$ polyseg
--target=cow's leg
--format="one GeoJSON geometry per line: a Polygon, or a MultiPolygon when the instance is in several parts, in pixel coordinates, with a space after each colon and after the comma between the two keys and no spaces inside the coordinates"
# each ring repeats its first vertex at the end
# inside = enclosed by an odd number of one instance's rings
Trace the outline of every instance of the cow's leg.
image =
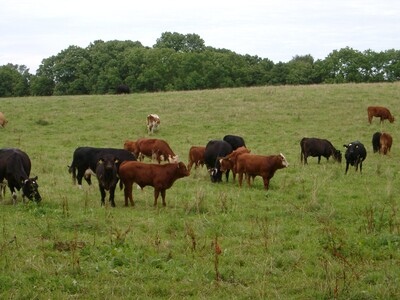
{"type": "Polygon", "coordinates": [[[154,191],[154,202],[153,206],[156,207],[157,205],[157,201],[159,194],[160,191],[159,190],[155,188],[154,191]]]}
{"type": "Polygon", "coordinates": [[[234,182],[236,181],[236,172],[232,170],[233,183],[234,182]]]}
{"type": "Polygon", "coordinates": [[[349,166],[349,162],[346,162],[346,167],[345,174],[347,174],[349,166]]]}
{"type": "Polygon", "coordinates": [[[226,172],[225,177],[226,175],[226,182],[228,182],[229,174],[229,170],[230,172],[229,168],[226,172]]]}
{"type": "Polygon", "coordinates": [[[82,170],[78,168],[78,172],[76,178],[77,178],[78,186],[81,190],[82,188],[82,180],[84,176],[85,171],[82,171],[82,170]]]}
{"type": "Polygon", "coordinates": [[[101,197],[101,206],[104,206],[105,205],[105,201],[106,193],[103,187],[99,184],[99,186],[101,197]]]}
{"type": "Polygon", "coordinates": [[[112,208],[113,207],[117,206],[115,204],[114,196],[115,194],[115,190],[116,186],[112,186],[110,189],[109,196],[109,200],[111,204],[112,208]]]}
{"type": "Polygon", "coordinates": [[[251,175],[250,174],[246,174],[246,178],[248,186],[251,187],[251,181],[250,183],[251,177],[251,175]]]}
{"type": "Polygon", "coordinates": [[[165,199],[166,195],[166,191],[164,188],[162,191],[161,189],[162,203],[165,208],[166,205],[166,200],[165,199]]]}
{"type": "Polygon", "coordinates": [[[308,156],[305,154],[304,155],[304,164],[308,164],[307,159],[308,156]]]}
{"type": "Polygon", "coordinates": [[[264,189],[267,190],[268,190],[269,186],[269,178],[263,178],[264,185],[264,189]]]}
{"type": "Polygon", "coordinates": [[[127,182],[129,183],[125,183],[124,196],[125,194],[125,205],[127,208],[128,204],[128,198],[132,206],[134,206],[134,203],[132,195],[132,190],[133,182],[127,182]]]}
{"type": "Polygon", "coordinates": [[[239,176],[238,174],[238,180],[240,188],[242,186],[243,174],[242,172],[238,172],[239,176]]]}
{"type": "Polygon", "coordinates": [[[318,156],[318,164],[320,164],[321,156],[318,156]]]}

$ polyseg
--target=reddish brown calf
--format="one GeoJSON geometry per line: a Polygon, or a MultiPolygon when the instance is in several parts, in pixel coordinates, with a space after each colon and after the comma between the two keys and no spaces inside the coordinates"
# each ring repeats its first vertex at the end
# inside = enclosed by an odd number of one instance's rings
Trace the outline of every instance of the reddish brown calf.
{"type": "Polygon", "coordinates": [[[160,164],[149,164],[133,161],[126,161],[121,164],[119,169],[120,185],[120,189],[124,184],[125,206],[128,206],[128,198],[133,207],[134,203],[132,195],[132,187],[133,183],[137,183],[142,189],[146,186],[154,186],[154,206],[156,206],[160,191],[161,193],[163,206],[166,206],[165,195],[166,197],[166,190],[170,188],[176,180],[190,175],[190,173],[183,162],[158,165],[160,164]]]}
{"type": "Polygon", "coordinates": [[[203,167],[204,163],[204,156],[205,148],[207,147],[199,146],[192,146],[189,151],[188,168],[189,172],[190,171],[194,163],[195,167],[196,170],[199,166],[203,167]]]}
{"type": "Polygon", "coordinates": [[[391,150],[392,142],[393,140],[391,135],[383,132],[380,137],[380,144],[379,153],[386,155],[391,150]]]}
{"type": "Polygon", "coordinates": [[[278,169],[286,168],[289,164],[283,154],[267,156],[255,155],[245,153],[240,155],[239,154],[236,164],[237,173],[239,174],[239,186],[242,187],[243,174],[246,174],[248,186],[250,186],[250,177],[261,176],[264,182],[264,189],[268,190],[270,180],[278,169]]]}

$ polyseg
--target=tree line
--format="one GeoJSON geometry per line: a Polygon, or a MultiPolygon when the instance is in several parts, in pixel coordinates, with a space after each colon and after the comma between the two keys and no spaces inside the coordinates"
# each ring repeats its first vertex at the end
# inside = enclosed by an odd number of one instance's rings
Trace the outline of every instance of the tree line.
{"type": "Polygon", "coordinates": [[[400,51],[392,49],[380,52],[369,50],[361,52],[348,47],[333,51],[324,59],[315,60],[311,55],[295,56],[288,62],[275,63],[267,58],[248,55],[241,55],[227,49],[218,49],[207,46],[199,35],[164,32],[153,47],[145,47],[138,41],[95,41],[85,48],[71,46],[56,55],[43,59],[35,75],[31,74],[26,66],[9,64],[0,66],[0,97],[63,95],[108,94],[115,94],[119,85],[124,84],[128,86],[131,92],[173,91],[271,85],[298,85],[328,83],[391,82],[400,80],[400,51]]]}

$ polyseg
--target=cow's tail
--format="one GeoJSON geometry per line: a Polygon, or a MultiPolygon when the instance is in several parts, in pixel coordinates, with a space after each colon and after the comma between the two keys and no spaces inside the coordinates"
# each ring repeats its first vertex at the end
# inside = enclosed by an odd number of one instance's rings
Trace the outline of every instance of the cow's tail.
{"type": "Polygon", "coordinates": [[[72,176],[72,180],[74,185],[76,184],[76,168],[74,164],[74,162],[72,162],[71,166],[68,166],[68,170],[70,174],[71,172],[72,176]]]}

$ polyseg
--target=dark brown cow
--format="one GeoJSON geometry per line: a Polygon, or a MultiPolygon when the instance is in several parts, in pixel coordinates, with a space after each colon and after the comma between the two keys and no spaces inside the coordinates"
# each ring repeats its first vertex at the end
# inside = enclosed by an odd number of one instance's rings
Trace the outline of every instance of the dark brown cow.
{"type": "Polygon", "coordinates": [[[236,162],[239,155],[246,153],[250,153],[250,150],[243,146],[241,146],[226,156],[220,159],[220,168],[221,172],[225,172],[228,170],[232,170],[233,177],[233,181],[235,181],[237,172],[236,169],[236,162]]]}
{"type": "Polygon", "coordinates": [[[154,130],[158,130],[158,128],[160,124],[160,117],[156,114],[149,114],[147,117],[147,124],[148,134],[153,133],[154,133],[154,130]]]}
{"type": "Polygon", "coordinates": [[[132,195],[132,187],[133,183],[137,183],[142,189],[146,186],[154,186],[154,206],[156,206],[159,193],[161,192],[163,206],[166,206],[165,195],[166,197],[166,190],[170,188],[176,180],[190,175],[190,173],[183,162],[159,165],[157,164],[149,164],[138,162],[123,162],[119,168],[120,184],[121,190],[124,184],[124,188],[125,202],[125,206],[128,206],[128,198],[133,207],[134,203],[132,195]]]}
{"type": "Polygon", "coordinates": [[[394,118],[390,112],[386,107],[376,106],[370,106],[367,108],[368,114],[368,120],[371,125],[372,119],[374,117],[379,117],[380,119],[380,123],[381,123],[386,119],[387,119],[391,122],[389,123],[393,123],[395,119],[394,118]]]}
{"type": "Polygon", "coordinates": [[[391,150],[392,142],[393,140],[391,135],[387,133],[383,132],[382,131],[380,138],[380,144],[379,153],[386,155],[391,150]]]}
{"type": "Polygon", "coordinates": [[[144,157],[148,157],[153,160],[157,160],[158,163],[161,163],[161,161],[167,161],[171,163],[177,163],[179,158],[172,150],[169,145],[165,140],[159,139],[153,139],[141,138],[136,141],[125,141],[124,145],[124,149],[133,152],[139,161],[143,161],[144,157]]]}
{"type": "Polygon", "coordinates": [[[239,176],[239,186],[242,187],[243,174],[246,174],[248,186],[250,186],[250,177],[261,176],[264,182],[264,189],[268,190],[270,180],[278,169],[286,168],[289,165],[285,157],[282,153],[278,155],[264,156],[245,153],[238,156],[236,164],[236,169],[239,176]]]}
{"type": "Polygon", "coordinates": [[[195,167],[196,170],[199,166],[203,167],[204,163],[204,156],[205,148],[207,147],[201,146],[192,146],[189,151],[188,168],[189,172],[190,171],[194,163],[195,167]]]}

